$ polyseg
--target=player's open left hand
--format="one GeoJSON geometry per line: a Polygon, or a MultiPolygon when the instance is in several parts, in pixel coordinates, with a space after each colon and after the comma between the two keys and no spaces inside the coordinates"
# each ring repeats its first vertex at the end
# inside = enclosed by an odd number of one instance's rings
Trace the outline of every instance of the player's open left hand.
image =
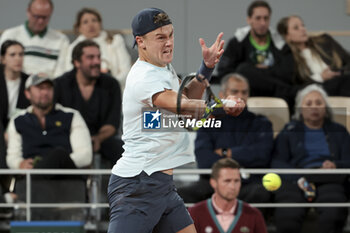
{"type": "Polygon", "coordinates": [[[202,38],[198,39],[202,49],[202,54],[205,65],[209,68],[214,68],[215,66],[219,61],[224,51],[223,48],[224,44],[224,40],[222,40],[223,34],[223,32],[219,33],[216,40],[209,49],[202,38]]]}
{"type": "Polygon", "coordinates": [[[233,116],[237,116],[244,110],[245,106],[245,101],[240,98],[238,98],[234,96],[227,96],[223,102],[224,104],[223,108],[226,113],[227,114],[233,116]]]}

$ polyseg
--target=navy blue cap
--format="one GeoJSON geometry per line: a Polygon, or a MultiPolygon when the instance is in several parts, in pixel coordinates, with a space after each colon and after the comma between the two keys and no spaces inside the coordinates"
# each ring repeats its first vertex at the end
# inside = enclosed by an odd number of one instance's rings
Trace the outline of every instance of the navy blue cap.
{"type": "MultiPolygon", "coordinates": [[[[133,18],[132,23],[132,29],[134,38],[137,36],[141,36],[146,34],[158,28],[172,23],[170,19],[160,22],[155,22],[154,17],[161,13],[167,14],[162,10],[157,8],[146,8],[142,10],[133,18]]],[[[133,48],[137,44],[135,40],[133,48]]]]}

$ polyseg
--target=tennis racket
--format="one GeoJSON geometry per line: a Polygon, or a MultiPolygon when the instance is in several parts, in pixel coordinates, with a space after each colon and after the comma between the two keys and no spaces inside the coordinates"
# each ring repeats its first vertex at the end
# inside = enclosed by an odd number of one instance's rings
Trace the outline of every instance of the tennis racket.
{"type": "MultiPolygon", "coordinates": [[[[231,100],[221,100],[220,98],[216,97],[211,88],[210,85],[209,81],[207,79],[203,79],[203,83],[204,82],[206,86],[205,93],[205,98],[204,98],[206,105],[204,112],[199,121],[202,121],[202,123],[208,119],[215,109],[219,108],[223,108],[224,104],[228,103],[234,105],[236,104],[236,102],[231,100]]],[[[182,80],[180,87],[179,88],[179,89],[177,97],[177,113],[180,117],[182,112],[181,105],[182,97],[184,93],[185,87],[190,83],[192,79],[196,77],[196,73],[192,73],[188,75],[182,80]]],[[[189,127],[191,128],[186,128],[190,131],[195,131],[199,129],[201,127],[189,127]]]]}

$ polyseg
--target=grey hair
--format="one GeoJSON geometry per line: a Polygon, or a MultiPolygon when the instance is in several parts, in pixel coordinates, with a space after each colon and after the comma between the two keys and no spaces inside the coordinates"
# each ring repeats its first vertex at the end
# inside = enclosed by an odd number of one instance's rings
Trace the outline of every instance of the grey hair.
{"type": "Polygon", "coordinates": [[[302,102],[305,97],[305,96],[314,91],[317,91],[321,95],[325,102],[326,106],[326,118],[332,120],[332,115],[333,115],[328,99],[328,95],[326,92],[320,85],[316,84],[312,84],[307,86],[298,92],[295,101],[295,112],[293,118],[293,119],[298,120],[302,120],[301,107],[302,109],[302,102]]]}
{"type": "Polygon", "coordinates": [[[250,89],[248,80],[242,75],[238,73],[229,73],[225,75],[222,79],[220,84],[221,86],[221,91],[224,92],[226,91],[227,86],[227,82],[232,78],[237,81],[241,81],[246,83],[248,86],[248,90],[250,89]]]}

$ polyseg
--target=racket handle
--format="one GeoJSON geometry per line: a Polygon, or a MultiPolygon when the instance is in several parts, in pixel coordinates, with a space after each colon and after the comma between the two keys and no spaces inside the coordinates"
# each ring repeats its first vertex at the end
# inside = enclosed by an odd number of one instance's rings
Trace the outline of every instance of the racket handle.
{"type": "Polygon", "coordinates": [[[233,100],[223,99],[222,98],[222,103],[227,107],[234,107],[237,103],[237,102],[233,100]]]}

